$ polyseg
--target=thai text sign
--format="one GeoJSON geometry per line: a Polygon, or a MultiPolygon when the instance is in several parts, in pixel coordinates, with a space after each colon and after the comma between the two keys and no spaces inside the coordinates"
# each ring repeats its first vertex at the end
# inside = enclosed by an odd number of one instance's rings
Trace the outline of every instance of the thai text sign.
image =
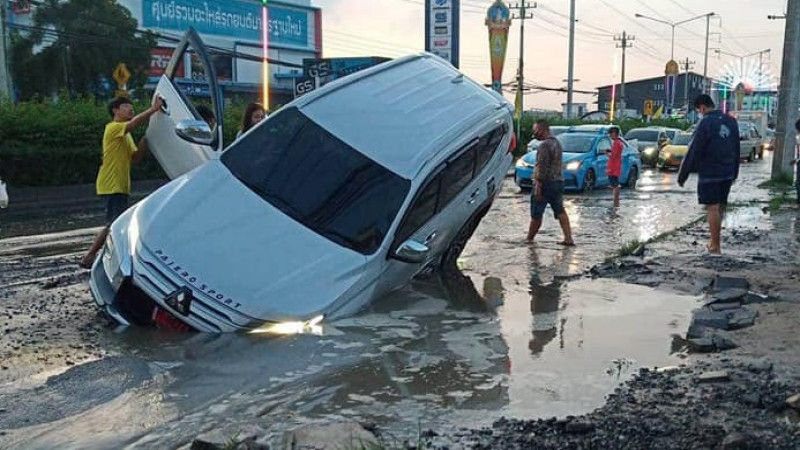
{"type": "MultiPolygon", "coordinates": [[[[247,2],[236,0],[143,0],[142,23],[145,27],[179,31],[192,27],[202,34],[221,36],[243,40],[260,42],[262,30],[261,6],[254,2],[247,2]]],[[[315,46],[313,16],[314,11],[275,5],[268,5],[268,25],[270,46],[287,46],[313,50],[315,46]]]]}

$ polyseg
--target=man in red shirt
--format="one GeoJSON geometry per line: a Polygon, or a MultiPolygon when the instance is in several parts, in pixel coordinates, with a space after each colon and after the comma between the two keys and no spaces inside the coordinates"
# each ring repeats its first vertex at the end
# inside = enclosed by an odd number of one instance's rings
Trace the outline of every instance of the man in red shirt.
{"type": "Polygon", "coordinates": [[[619,128],[614,126],[607,130],[612,141],[612,145],[610,150],[606,150],[606,155],[608,156],[607,167],[607,174],[610,186],[613,192],[613,207],[619,207],[620,182],[619,179],[621,175],[622,156],[623,150],[623,144],[619,137],[619,128]]]}

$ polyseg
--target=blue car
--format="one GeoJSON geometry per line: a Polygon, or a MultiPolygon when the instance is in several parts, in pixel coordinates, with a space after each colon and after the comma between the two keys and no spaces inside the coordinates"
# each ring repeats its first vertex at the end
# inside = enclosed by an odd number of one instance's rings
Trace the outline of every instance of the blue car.
{"type": "MultiPolygon", "coordinates": [[[[607,157],[605,152],[611,148],[611,140],[607,132],[608,126],[577,126],[556,137],[563,149],[563,173],[565,190],[590,191],[595,188],[608,186],[608,178],[606,174],[607,157]]],[[[641,162],[638,150],[622,138],[623,146],[622,169],[620,179],[623,185],[629,188],[635,188],[641,169],[641,162]]],[[[528,152],[517,161],[515,172],[515,182],[521,189],[530,189],[532,185],[532,176],[536,161],[537,149],[528,152]]]]}

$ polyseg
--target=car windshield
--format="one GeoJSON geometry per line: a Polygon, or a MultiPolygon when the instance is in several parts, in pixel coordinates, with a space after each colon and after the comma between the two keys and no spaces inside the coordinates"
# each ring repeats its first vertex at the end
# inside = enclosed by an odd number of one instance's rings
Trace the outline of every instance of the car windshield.
{"type": "Polygon", "coordinates": [[[592,134],[572,133],[566,133],[560,135],[556,138],[561,144],[563,152],[568,153],[585,153],[589,152],[596,137],[597,136],[592,134]]]}
{"type": "Polygon", "coordinates": [[[691,140],[693,134],[689,133],[682,133],[677,135],[672,143],[674,145],[688,145],[691,140]]]}
{"type": "Polygon", "coordinates": [[[642,141],[656,142],[658,139],[658,130],[634,129],[629,131],[625,136],[625,140],[632,140],[636,139],[642,141]]]}
{"type": "Polygon", "coordinates": [[[568,131],[570,127],[566,126],[552,126],[554,127],[550,127],[550,131],[553,136],[557,136],[568,131]]]}
{"type": "Polygon", "coordinates": [[[295,108],[288,108],[277,113],[233,145],[222,155],[221,160],[234,176],[263,199],[308,228],[339,244],[364,254],[370,254],[376,251],[387,234],[410,188],[410,181],[390,171],[335,137],[295,108]]]}

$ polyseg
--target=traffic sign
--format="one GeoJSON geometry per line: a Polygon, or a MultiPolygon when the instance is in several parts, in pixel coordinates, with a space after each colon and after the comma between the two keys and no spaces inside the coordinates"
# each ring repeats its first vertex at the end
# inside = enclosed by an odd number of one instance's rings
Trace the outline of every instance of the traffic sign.
{"type": "Polygon", "coordinates": [[[130,78],[131,75],[124,62],[117,65],[117,66],[113,72],[112,76],[119,86],[124,86],[130,78]]]}
{"type": "Polygon", "coordinates": [[[653,115],[654,101],[650,99],[646,99],[644,102],[644,111],[643,111],[645,116],[649,116],[653,115]]]}

